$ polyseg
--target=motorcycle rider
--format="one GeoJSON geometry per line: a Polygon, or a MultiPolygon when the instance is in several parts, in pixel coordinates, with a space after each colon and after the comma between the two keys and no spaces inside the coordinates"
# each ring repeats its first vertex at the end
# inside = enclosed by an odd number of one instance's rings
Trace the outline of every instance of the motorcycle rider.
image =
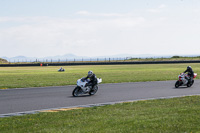
{"type": "Polygon", "coordinates": [[[97,78],[95,74],[91,71],[88,71],[88,73],[87,77],[83,78],[83,80],[85,80],[89,78],[91,80],[84,86],[92,86],[92,90],[94,86],[97,85],[97,78]]]}
{"type": "Polygon", "coordinates": [[[190,84],[191,82],[192,84],[192,81],[194,77],[194,73],[191,67],[192,66],[187,66],[187,68],[184,72],[184,73],[188,72],[189,80],[188,78],[190,84]]]}
{"type": "Polygon", "coordinates": [[[57,71],[64,71],[66,70],[62,67],[57,71]]]}

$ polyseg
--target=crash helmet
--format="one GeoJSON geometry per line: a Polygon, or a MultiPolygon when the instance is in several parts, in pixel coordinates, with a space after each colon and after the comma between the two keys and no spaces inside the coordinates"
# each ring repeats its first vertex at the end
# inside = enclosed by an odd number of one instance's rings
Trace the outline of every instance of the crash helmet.
{"type": "Polygon", "coordinates": [[[187,66],[187,69],[191,69],[191,66],[187,66]]]}
{"type": "Polygon", "coordinates": [[[89,71],[88,72],[88,77],[92,77],[93,73],[91,70],[89,71]]]}

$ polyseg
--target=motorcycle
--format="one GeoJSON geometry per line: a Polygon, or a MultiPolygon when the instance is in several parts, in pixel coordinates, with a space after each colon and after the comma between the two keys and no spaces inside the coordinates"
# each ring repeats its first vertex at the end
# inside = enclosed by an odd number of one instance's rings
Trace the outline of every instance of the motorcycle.
{"type": "MultiPolygon", "coordinates": [[[[194,84],[194,80],[192,80],[191,84],[190,81],[189,83],[190,77],[189,75],[185,73],[181,73],[178,77],[180,79],[176,81],[178,82],[175,83],[175,88],[178,88],[180,86],[185,86],[190,87],[194,84]]],[[[195,79],[197,75],[197,73],[194,73],[194,78],[193,79],[195,79]]]]}
{"type": "Polygon", "coordinates": [[[102,82],[102,79],[101,78],[97,78],[97,85],[95,85],[92,89],[92,86],[86,86],[86,84],[91,80],[82,78],[77,80],[77,85],[74,89],[72,93],[73,96],[75,97],[80,96],[86,94],[93,95],[97,92],[98,88],[98,84],[102,82]]]}
{"type": "Polygon", "coordinates": [[[59,70],[58,68],[58,72],[64,72],[66,70],[64,68],[60,68],[59,70]]]}

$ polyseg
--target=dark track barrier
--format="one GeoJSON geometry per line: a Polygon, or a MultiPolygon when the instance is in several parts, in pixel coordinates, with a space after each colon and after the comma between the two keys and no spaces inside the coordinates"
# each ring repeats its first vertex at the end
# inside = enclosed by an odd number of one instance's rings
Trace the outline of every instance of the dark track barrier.
{"type": "MultiPolygon", "coordinates": [[[[127,61],[121,62],[81,62],[65,63],[42,63],[42,66],[65,66],[80,65],[116,65],[131,64],[167,64],[182,63],[200,63],[200,60],[195,60],[193,61],[141,61],[125,62],[127,61]]],[[[0,67],[15,67],[30,66],[41,66],[41,63],[35,63],[33,64],[0,64],[0,67]]]]}

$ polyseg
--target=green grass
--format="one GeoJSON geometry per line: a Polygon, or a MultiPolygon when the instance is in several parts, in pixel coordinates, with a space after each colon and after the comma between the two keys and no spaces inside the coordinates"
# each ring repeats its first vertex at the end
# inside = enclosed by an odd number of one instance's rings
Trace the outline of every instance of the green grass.
{"type": "Polygon", "coordinates": [[[196,132],[200,132],[200,101],[200,96],[192,96],[188,97],[156,100],[140,101],[136,102],[119,104],[88,108],[77,110],[66,111],[54,113],[42,113],[31,115],[17,116],[5,118],[0,118],[0,131],[3,133],[11,133],[34,132],[55,133],[59,132],[74,133],[86,133],[90,132],[109,133],[127,133],[131,132],[154,133],[168,133],[196,132]]]}
{"type": "Polygon", "coordinates": [[[33,87],[56,86],[71,85],[76,84],[77,79],[86,76],[88,71],[91,70],[95,73],[97,77],[101,77],[103,79],[103,83],[109,83],[132,82],[155,81],[176,80],[179,73],[184,71],[188,65],[191,65],[194,71],[198,73],[200,72],[200,64],[196,63],[197,64],[156,64],[134,65],[104,65],[72,66],[63,66],[67,70],[64,72],[56,72],[61,67],[51,67],[53,66],[45,67],[0,67],[0,89],[15,88],[33,87]]]}
{"type": "Polygon", "coordinates": [[[188,61],[200,60],[200,56],[194,57],[186,57],[178,56],[174,56],[170,58],[132,58],[124,61],[183,61],[188,60],[186,61],[190,60],[188,61]]]}

